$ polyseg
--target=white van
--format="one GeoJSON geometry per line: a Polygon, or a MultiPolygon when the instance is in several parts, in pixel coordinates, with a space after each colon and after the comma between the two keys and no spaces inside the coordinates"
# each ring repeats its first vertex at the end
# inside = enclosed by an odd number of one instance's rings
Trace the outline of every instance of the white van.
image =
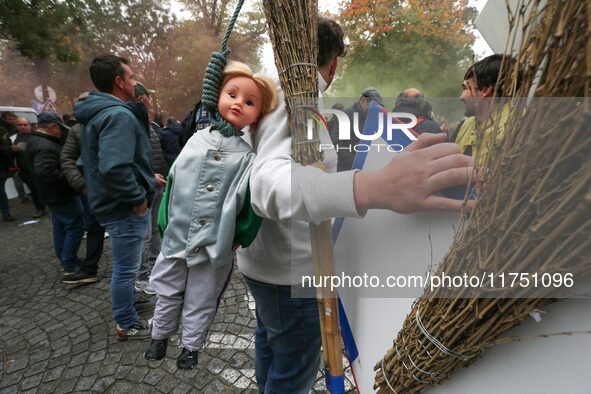
{"type": "Polygon", "coordinates": [[[37,113],[33,108],[25,107],[2,106],[0,106],[0,113],[7,111],[15,113],[17,117],[23,117],[28,119],[31,124],[38,124],[37,113]]]}

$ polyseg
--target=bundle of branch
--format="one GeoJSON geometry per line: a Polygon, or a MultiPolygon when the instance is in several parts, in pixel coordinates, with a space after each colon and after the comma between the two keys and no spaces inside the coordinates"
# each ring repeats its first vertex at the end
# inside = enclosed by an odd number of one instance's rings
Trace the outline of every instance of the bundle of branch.
{"type": "Polygon", "coordinates": [[[317,32],[317,0],[304,0],[295,2],[287,0],[265,0],[263,4],[275,57],[275,61],[281,85],[284,91],[287,111],[289,115],[288,125],[292,135],[292,154],[296,162],[307,165],[322,161],[322,152],[318,149],[319,141],[316,134],[313,139],[307,139],[306,132],[307,113],[306,108],[315,109],[318,101],[317,56],[318,51],[317,32]]]}
{"type": "Polygon", "coordinates": [[[513,292],[502,292],[495,298],[493,288],[485,297],[465,288],[451,296],[441,288],[425,290],[422,297],[416,300],[391,348],[376,365],[375,387],[379,392],[414,393],[443,382],[459,367],[466,367],[477,360],[487,348],[519,339],[502,335],[522,322],[531,314],[556,300],[556,288],[570,272],[574,281],[588,279],[591,272],[591,136],[589,129],[591,115],[591,4],[587,2],[549,0],[544,8],[538,0],[518,7],[524,26],[524,37],[516,66],[501,71],[501,80],[515,81],[518,63],[524,72],[521,93],[536,92],[534,100],[513,99],[511,115],[505,126],[505,136],[498,144],[487,163],[486,186],[469,218],[461,223],[452,246],[438,268],[437,273],[480,275],[484,273],[537,273],[536,279],[553,278],[533,289],[533,275],[528,276],[529,286],[518,285],[513,292]],[[533,6],[536,11],[527,16],[523,10],[533,6]]]}

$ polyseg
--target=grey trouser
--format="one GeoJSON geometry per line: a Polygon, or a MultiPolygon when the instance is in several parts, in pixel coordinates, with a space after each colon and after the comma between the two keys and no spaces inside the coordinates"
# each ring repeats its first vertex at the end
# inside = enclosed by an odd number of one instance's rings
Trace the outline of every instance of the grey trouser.
{"type": "Polygon", "coordinates": [[[208,263],[204,263],[188,267],[185,259],[168,259],[160,252],[150,276],[150,284],[157,294],[156,305],[152,321],[152,330],[151,334],[153,339],[165,339],[176,333],[182,311],[182,342],[184,347],[192,351],[201,350],[207,337],[207,332],[214,319],[220,299],[232,272],[232,264],[228,264],[216,270],[208,263]]]}

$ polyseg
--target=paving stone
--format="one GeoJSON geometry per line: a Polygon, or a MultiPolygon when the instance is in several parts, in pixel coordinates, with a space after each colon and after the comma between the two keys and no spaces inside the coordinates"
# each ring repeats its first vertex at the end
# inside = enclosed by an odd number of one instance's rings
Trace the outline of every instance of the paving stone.
{"type": "Polygon", "coordinates": [[[89,377],[84,377],[79,380],[76,386],[76,390],[86,392],[90,390],[96,380],[96,376],[91,376],[89,377]]]}
{"type": "Polygon", "coordinates": [[[67,380],[63,380],[57,388],[56,391],[64,393],[73,391],[77,381],[76,379],[71,379],[67,380]]]}
{"type": "Polygon", "coordinates": [[[96,376],[100,370],[101,364],[100,362],[93,362],[95,363],[86,364],[83,366],[82,375],[84,377],[92,376],[96,376]]]}
{"type": "Polygon", "coordinates": [[[63,375],[63,379],[77,378],[81,376],[83,368],[83,365],[81,365],[74,367],[68,366],[63,375]]]}
{"type": "Polygon", "coordinates": [[[54,380],[50,382],[45,382],[40,385],[38,391],[39,394],[52,394],[57,392],[56,390],[61,381],[58,380],[54,380]]]}
{"type": "Polygon", "coordinates": [[[65,366],[59,366],[45,372],[45,376],[43,380],[45,383],[53,381],[61,377],[65,369],[65,366]]]}
{"type": "Polygon", "coordinates": [[[22,379],[22,375],[17,373],[7,375],[3,375],[0,380],[0,388],[6,388],[14,385],[18,383],[22,379]]]}
{"type": "Polygon", "coordinates": [[[8,359],[5,363],[5,373],[9,375],[10,374],[14,373],[23,369],[27,366],[28,362],[28,357],[17,357],[19,358],[8,357],[8,359]]]}
{"type": "Polygon", "coordinates": [[[132,367],[130,366],[119,365],[114,375],[115,379],[125,379],[128,373],[131,371],[132,367]]]}
{"type": "Polygon", "coordinates": [[[41,361],[48,360],[50,356],[51,352],[48,346],[45,345],[43,346],[33,352],[29,359],[31,363],[35,363],[41,361]]]}
{"type": "Polygon", "coordinates": [[[158,390],[167,393],[174,389],[178,383],[178,381],[173,375],[167,374],[158,384],[157,386],[158,390]]]}
{"type": "Polygon", "coordinates": [[[99,361],[101,361],[105,358],[106,354],[106,350],[101,350],[99,351],[91,351],[89,356],[88,358],[88,362],[91,363],[99,361]]]}
{"type": "Polygon", "coordinates": [[[224,379],[225,380],[229,383],[234,383],[241,376],[239,372],[233,369],[229,368],[230,369],[225,369],[219,374],[220,378],[224,379]]]}
{"type": "Polygon", "coordinates": [[[50,360],[49,359],[48,368],[52,368],[61,365],[67,364],[70,358],[69,354],[68,354],[53,358],[53,353],[50,360]]]}
{"type": "Polygon", "coordinates": [[[205,370],[201,373],[197,374],[193,380],[192,381],[193,387],[197,388],[200,392],[209,384],[209,382],[213,379],[214,375],[210,373],[206,370],[205,370]]]}
{"type": "Polygon", "coordinates": [[[224,365],[225,367],[225,362],[217,358],[212,358],[211,362],[208,363],[206,367],[208,371],[215,375],[219,374],[223,369],[224,365]]]}
{"type": "Polygon", "coordinates": [[[171,393],[174,394],[183,394],[188,393],[191,389],[192,388],[188,385],[184,383],[180,383],[173,389],[171,393]]]}
{"type": "Polygon", "coordinates": [[[234,368],[238,369],[242,368],[243,365],[247,363],[251,360],[249,357],[242,353],[236,352],[235,351],[229,361],[229,365],[234,368]]]}
{"type": "Polygon", "coordinates": [[[167,373],[160,369],[150,369],[145,377],[144,376],[143,382],[148,384],[152,386],[156,386],[164,377],[164,376],[168,375],[167,373]]]}
{"type": "Polygon", "coordinates": [[[217,379],[214,379],[205,387],[204,394],[217,394],[221,393],[225,391],[225,385],[217,379]]]}
{"type": "Polygon", "coordinates": [[[28,367],[25,371],[23,376],[26,377],[30,377],[34,375],[40,374],[45,371],[48,363],[47,361],[42,361],[28,367]]]}
{"type": "Polygon", "coordinates": [[[136,367],[131,370],[129,374],[127,374],[126,379],[126,380],[137,383],[140,383],[147,374],[149,372],[149,368],[145,367],[136,367]]]}
{"type": "Polygon", "coordinates": [[[118,364],[110,364],[104,365],[104,363],[97,374],[101,377],[109,376],[114,374],[118,367],[118,364]]]}
{"type": "Polygon", "coordinates": [[[96,380],[92,387],[92,391],[104,393],[115,381],[115,379],[111,377],[103,377],[105,378],[100,378],[96,379],[96,380]]]}

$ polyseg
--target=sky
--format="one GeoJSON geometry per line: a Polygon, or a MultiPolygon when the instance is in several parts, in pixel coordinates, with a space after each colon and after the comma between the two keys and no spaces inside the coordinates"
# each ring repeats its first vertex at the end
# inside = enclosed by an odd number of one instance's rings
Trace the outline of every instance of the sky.
{"type": "MultiPolygon", "coordinates": [[[[269,75],[274,75],[276,72],[274,62],[272,47],[268,38],[262,49],[262,56],[263,72],[269,75]]],[[[474,32],[476,39],[473,49],[476,55],[476,59],[480,59],[493,53],[492,51],[484,39],[476,29],[474,32]]],[[[319,11],[322,12],[330,11],[334,13],[339,7],[339,3],[343,0],[319,0],[318,3],[319,11]]],[[[173,1],[172,10],[178,17],[183,18],[191,17],[187,12],[183,12],[181,5],[173,1]]],[[[476,7],[479,12],[480,12],[488,0],[469,0],[470,5],[476,7]]],[[[254,1],[246,0],[243,7],[244,11],[252,8],[254,1]]]]}

